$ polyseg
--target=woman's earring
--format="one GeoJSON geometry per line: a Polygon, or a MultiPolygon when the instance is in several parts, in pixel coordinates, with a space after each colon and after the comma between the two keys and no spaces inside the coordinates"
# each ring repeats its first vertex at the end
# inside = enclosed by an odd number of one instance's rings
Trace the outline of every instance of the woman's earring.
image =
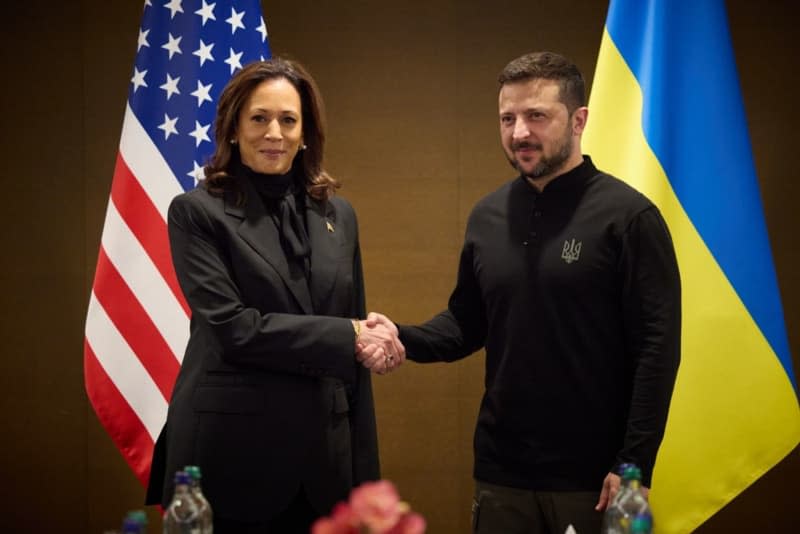
{"type": "Polygon", "coordinates": [[[304,143],[301,147],[301,150],[303,150],[307,149],[307,145],[305,144],[304,143]]]}
{"type": "Polygon", "coordinates": [[[234,139],[232,139],[229,141],[231,145],[234,145],[238,142],[234,139]]]}

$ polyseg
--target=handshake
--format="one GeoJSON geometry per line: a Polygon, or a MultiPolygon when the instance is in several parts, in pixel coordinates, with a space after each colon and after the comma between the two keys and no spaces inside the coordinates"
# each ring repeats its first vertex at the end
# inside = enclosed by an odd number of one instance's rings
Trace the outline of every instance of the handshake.
{"type": "Polygon", "coordinates": [[[365,321],[358,321],[359,326],[356,330],[359,332],[356,340],[355,357],[364,367],[378,374],[385,374],[394,370],[402,364],[406,356],[404,347],[398,337],[398,330],[395,324],[385,316],[371,311],[365,321]]]}

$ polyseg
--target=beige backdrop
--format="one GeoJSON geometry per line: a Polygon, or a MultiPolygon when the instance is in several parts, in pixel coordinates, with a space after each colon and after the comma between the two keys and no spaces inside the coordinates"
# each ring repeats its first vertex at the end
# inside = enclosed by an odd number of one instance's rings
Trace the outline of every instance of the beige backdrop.
{"type": "MultiPolygon", "coordinates": [[[[0,19],[2,71],[2,182],[6,195],[0,244],[4,253],[0,274],[4,287],[0,334],[3,343],[0,373],[0,414],[4,438],[0,442],[0,523],[7,532],[99,532],[117,525],[126,510],[140,506],[144,493],[87,405],[82,379],[83,324],[115,158],[142,10],[140,1],[11,2],[0,19]]],[[[534,49],[553,49],[574,58],[591,82],[607,6],[601,0],[498,1],[327,2],[263,0],[273,51],[302,60],[316,77],[328,105],[329,131],[328,169],[346,184],[341,192],[356,206],[361,224],[369,308],[383,311],[402,323],[425,320],[444,306],[452,286],[465,219],[475,201],[513,175],[499,148],[496,120],[496,74],[510,58],[534,49]]],[[[482,386],[482,354],[456,364],[421,366],[409,363],[394,375],[375,379],[383,473],[427,520],[432,534],[468,532],[471,488],[472,432],[482,386]]],[[[800,289],[796,275],[800,260],[792,235],[797,226],[798,174],[790,157],[795,147],[797,64],[793,34],[800,10],[792,0],[766,3],[728,1],[733,38],[795,366],[800,370],[800,289]]],[[[703,533],[793,531],[800,520],[796,509],[800,459],[798,450],[700,529],[703,533]]],[[[715,118],[700,114],[696,125],[714,136],[715,118]]],[[[155,510],[151,510],[151,533],[159,529],[155,510]]]]}

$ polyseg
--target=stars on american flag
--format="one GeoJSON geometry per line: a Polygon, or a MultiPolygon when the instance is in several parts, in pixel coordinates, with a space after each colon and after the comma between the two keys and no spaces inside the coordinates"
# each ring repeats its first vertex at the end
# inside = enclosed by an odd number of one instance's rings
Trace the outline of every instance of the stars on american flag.
{"type": "Polygon", "coordinates": [[[265,21],[264,22],[263,16],[260,20],[260,24],[256,29],[262,36],[262,42],[266,42],[268,34],[265,21]]]}
{"type": "Polygon", "coordinates": [[[150,30],[144,30],[140,29],[137,44],[137,53],[141,48],[143,46],[148,46],[149,48],[149,44],[147,40],[147,34],[148,36],[150,30]]]}
{"type": "Polygon", "coordinates": [[[199,183],[199,181],[205,178],[205,172],[203,167],[199,165],[196,161],[193,161],[193,169],[186,175],[191,177],[195,186],[199,183]]]}
{"type": "Polygon", "coordinates": [[[231,75],[238,69],[242,69],[241,59],[243,52],[235,52],[233,48],[231,48],[229,57],[224,62],[230,66],[230,71],[231,75]]]}
{"type": "Polygon", "coordinates": [[[217,5],[214,3],[209,4],[204,0],[202,0],[202,8],[194,12],[196,14],[202,17],[202,25],[204,26],[208,20],[217,20],[213,12],[214,8],[217,5]]]}
{"type": "Polygon", "coordinates": [[[135,93],[138,88],[143,87],[147,87],[147,83],[145,82],[144,78],[147,73],[147,70],[139,71],[138,68],[134,67],[134,74],[130,82],[133,84],[133,92],[135,93]]]}
{"type": "Polygon", "coordinates": [[[240,14],[236,12],[235,8],[231,7],[231,16],[224,21],[231,25],[231,33],[234,35],[237,29],[245,29],[244,25],[242,22],[242,18],[245,14],[243,10],[240,14]]]}
{"type": "Polygon", "coordinates": [[[169,59],[173,59],[172,58],[174,54],[181,54],[182,52],[179,46],[182,39],[181,36],[175,37],[174,38],[170,32],[168,35],[168,42],[163,45],[162,44],[162,48],[167,50],[169,54],[169,59]]]}
{"type": "Polygon", "coordinates": [[[203,125],[196,121],[195,122],[195,129],[187,135],[189,135],[195,138],[196,142],[196,146],[199,146],[202,141],[210,142],[211,141],[207,134],[210,124],[203,125]]]}
{"type": "Polygon", "coordinates": [[[164,5],[165,8],[170,10],[171,12],[170,18],[173,20],[177,12],[183,13],[182,0],[171,0],[164,5]]]}
{"type": "Polygon", "coordinates": [[[150,0],[145,3],[143,20],[137,39],[137,54],[128,97],[132,110],[184,189],[192,188],[202,176],[202,167],[214,151],[213,124],[217,97],[232,75],[249,63],[269,56],[268,33],[258,0],[238,0],[234,2],[223,0],[150,0]]]}
{"type": "Polygon", "coordinates": [[[181,94],[177,86],[181,76],[179,76],[173,79],[168,72],[166,78],[166,82],[159,87],[165,91],[167,100],[174,94],[181,94]]]}
{"type": "Polygon", "coordinates": [[[212,99],[209,94],[212,84],[204,85],[199,79],[197,82],[197,89],[189,94],[197,98],[197,106],[200,107],[205,101],[212,102],[212,99]]]}
{"type": "Polygon", "coordinates": [[[176,127],[176,123],[179,117],[170,118],[165,112],[164,117],[164,122],[157,127],[164,132],[164,138],[168,139],[171,134],[178,134],[176,127]]]}
{"type": "Polygon", "coordinates": [[[199,48],[193,52],[193,55],[199,56],[200,64],[202,67],[206,61],[215,61],[211,53],[214,43],[205,44],[201,38],[199,41],[199,48]]]}

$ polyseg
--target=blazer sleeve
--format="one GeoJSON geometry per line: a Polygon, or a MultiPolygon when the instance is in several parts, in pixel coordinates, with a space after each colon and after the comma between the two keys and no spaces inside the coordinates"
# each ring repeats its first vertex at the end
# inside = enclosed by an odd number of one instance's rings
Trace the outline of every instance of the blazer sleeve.
{"type": "MultiPolygon", "coordinates": [[[[367,481],[380,479],[379,451],[376,438],[377,434],[374,410],[374,399],[371,382],[371,372],[359,364],[356,374],[356,380],[351,408],[353,413],[351,427],[351,436],[353,449],[355,453],[353,457],[353,484],[357,485],[367,481]]],[[[358,318],[366,318],[366,309],[365,288],[359,241],[356,227],[356,245],[353,263],[353,307],[358,318]]],[[[356,220],[353,212],[353,220],[356,220]]]]}
{"type": "Polygon", "coordinates": [[[354,332],[350,319],[338,317],[284,313],[262,313],[257,309],[245,305],[241,294],[231,275],[230,258],[225,254],[223,240],[227,235],[219,218],[215,218],[201,200],[205,192],[196,191],[175,197],[168,210],[168,231],[173,262],[180,285],[192,311],[192,321],[200,324],[192,328],[208,328],[212,333],[211,342],[217,344],[221,359],[229,364],[262,368],[267,370],[316,376],[333,376],[352,382],[355,378],[356,369],[354,332]]]}

